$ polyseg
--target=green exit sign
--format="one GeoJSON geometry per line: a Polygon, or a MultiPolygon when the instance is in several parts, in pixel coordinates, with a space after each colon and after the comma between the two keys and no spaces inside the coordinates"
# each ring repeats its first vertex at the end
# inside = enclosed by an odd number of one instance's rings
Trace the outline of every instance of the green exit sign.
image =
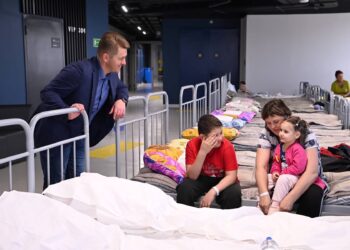
{"type": "Polygon", "coordinates": [[[93,38],[93,47],[97,48],[99,44],[100,40],[99,38],[93,38]]]}

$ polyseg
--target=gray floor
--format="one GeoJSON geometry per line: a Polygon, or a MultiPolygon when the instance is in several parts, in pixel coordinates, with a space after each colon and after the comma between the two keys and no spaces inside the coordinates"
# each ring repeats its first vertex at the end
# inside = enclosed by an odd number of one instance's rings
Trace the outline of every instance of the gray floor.
{"type": "MultiPolygon", "coordinates": [[[[91,148],[91,171],[99,173],[106,176],[116,176],[116,166],[115,143],[115,133],[113,129],[99,144],[91,148]],[[96,158],[94,155],[100,156],[96,158]]],[[[13,189],[21,191],[27,191],[27,179],[26,162],[21,162],[12,166],[13,172],[12,170],[13,189]]],[[[169,108],[169,119],[168,142],[172,139],[179,138],[179,108],[169,108]]],[[[141,156],[132,158],[130,155],[131,149],[126,151],[129,152],[129,158],[125,159],[123,154],[120,164],[127,167],[130,179],[132,172],[136,173],[139,168],[143,166],[142,158],[143,152],[141,150],[141,156]]],[[[9,167],[0,169],[0,193],[9,189],[9,167]]],[[[130,103],[127,108],[126,120],[132,119],[139,116],[140,112],[143,112],[140,103],[130,103]]],[[[36,164],[36,192],[42,192],[42,180],[43,180],[40,162],[37,156],[35,160],[36,164]]],[[[130,94],[130,96],[144,96],[151,92],[161,91],[161,86],[152,89],[147,86],[142,86],[135,92],[130,94]]],[[[154,98],[151,102],[151,110],[157,110],[163,106],[161,98],[154,98]]],[[[132,142],[128,140],[129,137],[122,134],[122,144],[126,141],[127,146],[132,142]]],[[[160,144],[159,141],[151,141],[156,137],[153,134],[149,139],[150,144],[160,144]]],[[[140,143],[140,147],[143,151],[143,142],[144,142],[143,133],[141,133],[140,143]]],[[[160,128],[155,125],[153,127],[153,133],[160,133],[160,128]]],[[[154,124],[156,124],[157,120],[153,120],[154,124]]]]}

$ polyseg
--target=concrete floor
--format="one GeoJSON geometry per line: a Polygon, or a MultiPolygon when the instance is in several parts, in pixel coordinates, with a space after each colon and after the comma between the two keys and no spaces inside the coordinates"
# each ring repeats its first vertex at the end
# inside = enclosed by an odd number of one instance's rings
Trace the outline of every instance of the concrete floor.
{"type": "MultiPolygon", "coordinates": [[[[115,142],[115,133],[113,129],[99,144],[91,148],[90,152],[91,172],[96,172],[106,176],[116,176],[116,165],[115,142]]],[[[121,133],[121,144],[126,145],[126,151],[128,156],[126,159],[124,153],[121,157],[120,165],[127,167],[128,178],[132,177],[132,172],[137,173],[139,168],[143,166],[142,155],[143,157],[144,137],[143,128],[142,128],[139,139],[133,143],[130,140],[131,129],[127,128],[121,133]],[[140,150],[133,150],[139,154],[132,157],[130,147],[139,147],[140,150]],[[127,130],[127,135],[125,135],[124,131],[127,130]]],[[[27,191],[27,180],[26,161],[12,165],[13,189],[21,191],[27,191]]],[[[172,139],[179,138],[179,108],[169,108],[169,119],[168,142],[172,139]]],[[[125,120],[129,120],[140,116],[143,111],[142,104],[137,102],[133,103],[130,102],[127,108],[127,112],[125,120]]],[[[36,192],[42,192],[43,178],[39,157],[37,155],[35,159],[36,177],[36,192]]],[[[7,167],[0,170],[0,193],[9,189],[9,168],[7,167]]],[[[152,92],[161,91],[161,85],[151,89],[149,85],[141,86],[136,92],[130,93],[130,96],[144,96],[152,92]]],[[[153,134],[149,136],[149,144],[161,144],[160,140],[156,140],[156,134],[160,135],[160,128],[159,123],[155,118],[153,121],[153,134]]],[[[150,101],[151,112],[161,109],[163,106],[161,97],[154,97],[150,101]]]]}

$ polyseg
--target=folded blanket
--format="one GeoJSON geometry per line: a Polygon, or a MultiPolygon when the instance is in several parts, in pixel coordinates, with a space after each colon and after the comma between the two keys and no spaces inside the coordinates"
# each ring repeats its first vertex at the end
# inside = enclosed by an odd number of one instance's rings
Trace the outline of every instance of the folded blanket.
{"type": "Polygon", "coordinates": [[[249,200],[257,200],[257,198],[259,195],[258,188],[256,187],[251,187],[249,188],[245,188],[241,190],[242,194],[242,199],[249,200]]]}
{"type": "Polygon", "coordinates": [[[350,196],[350,176],[349,172],[337,173],[333,173],[327,172],[326,175],[328,182],[330,186],[330,190],[328,194],[327,195],[328,198],[339,197],[350,196]]]}
{"type": "Polygon", "coordinates": [[[256,182],[254,169],[250,168],[239,167],[238,174],[238,178],[240,182],[241,187],[242,189],[247,188],[254,187],[256,186],[256,182]]]}
{"type": "Polygon", "coordinates": [[[236,154],[237,161],[239,166],[242,167],[242,166],[252,168],[256,167],[255,166],[256,156],[256,152],[254,151],[237,151],[236,154]]]}
{"type": "Polygon", "coordinates": [[[162,174],[151,172],[153,173],[140,173],[132,178],[132,180],[140,181],[141,182],[148,183],[152,182],[152,185],[158,185],[164,187],[171,192],[177,192],[175,191],[177,184],[177,183],[169,177],[162,174]]]}
{"type": "Polygon", "coordinates": [[[337,205],[350,206],[350,196],[342,196],[340,197],[326,197],[326,200],[325,198],[324,204],[329,205],[337,205]]]}

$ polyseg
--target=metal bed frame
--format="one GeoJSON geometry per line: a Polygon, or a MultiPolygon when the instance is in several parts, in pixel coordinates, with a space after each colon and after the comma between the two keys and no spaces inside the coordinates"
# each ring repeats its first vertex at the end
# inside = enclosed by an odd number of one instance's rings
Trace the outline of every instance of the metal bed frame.
{"type": "MultiPolygon", "coordinates": [[[[84,124],[84,131],[83,135],[78,136],[61,141],[44,146],[34,149],[32,153],[39,153],[46,150],[47,154],[47,165],[48,185],[50,185],[50,162],[49,157],[50,153],[49,150],[55,147],[60,146],[61,156],[60,160],[61,164],[61,180],[65,179],[64,178],[63,163],[63,145],[73,142],[73,149],[74,167],[74,176],[76,176],[76,141],[81,140],[85,140],[84,147],[85,145],[85,161],[86,167],[85,171],[90,172],[89,142],[89,119],[87,114],[84,110],[81,114],[83,118],[84,124]]],[[[48,111],[36,114],[30,121],[30,125],[31,131],[30,138],[34,138],[34,133],[36,125],[39,121],[39,120],[54,116],[63,115],[79,111],[75,108],[68,108],[64,109],[48,111]]]]}
{"type": "Polygon", "coordinates": [[[222,107],[221,102],[222,93],[221,92],[223,88],[221,88],[221,83],[220,78],[216,78],[209,81],[209,98],[208,109],[209,113],[222,107]]]}
{"type": "Polygon", "coordinates": [[[194,85],[189,85],[181,87],[179,97],[179,107],[180,111],[179,124],[179,135],[181,138],[181,133],[184,129],[191,128],[197,125],[198,119],[203,115],[207,113],[207,86],[205,82],[203,82],[192,86],[194,85]],[[193,97],[192,99],[187,101],[185,100],[186,94],[193,97]]]}
{"type": "Polygon", "coordinates": [[[300,85],[299,89],[302,94],[305,94],[306,98],[314,102],[321,102],[325,104],[325,110],[330,114],[337,115],[338,119],[343,123],[343,129],[350,129],[350,117],[349,113],[350,109],[350,100],[339,95],[336,95],[332,92],[326,90],[317,85],[310,85],[309,83],[305,84],[307,82],[300,82],[300,85]]]}
{"type": "Polygon", "coordinates": [[[179,127],[179,135],[181,138],[181,132],[187,128],[191,128],[197,125],[198,119],[203,115],[209,113],[213,111],[221,108],[225,103],[228,86],[229,78],[231,78],[231,73],[222,76],[222,77],[213,79],[209,81],[209,93],[205,82],[199,83],[195,85],[188,85],[181,87],[179,97],[180,120],[179,127]],[[189,100],[184,99],[189,96],[193,98],[189,100]]]}
{"type": "MultiPolygon", "coordinates": [[[[0,120],[0,127],[11,126],[21,126],[25,133],[26,141],[26,150],[25,152],[10,156],[0,159],[0,164],[4,164],[8,163],[9,169],[9,185],[8,190],[13,190],[13,161],[26,158],[27,178],[27,192],[35,192],[35,154],[46,150],[48,155],[49,156],[49,149],[60,146],[61,152],[61,180],[64,180],[63,173],[63,155],[62,151],[65,144],[73,142],[74,146],[73,149],[74,159],[76,159],[75,154],[75,142],[79,140],[85,140],[85,151],[86,171],[89,172],[90,170],[89,143],[89,120],[87,115],[85,111],[81,112],[84,122],[84,134],[79,136],[78,136],[54,143],[41,147],[35,149],[34,142],[34,133],[36,125],[39,120],[49,117],[71,113],[76,112],[80,112],[75,108],[69,108],[65,109],[55,110],[43,112],[36,115],[32,118],[29,124],[25,121],[21,119],[10,119],[0,120]]],[[[47,170],[48,178],[48,185],[50,180],[50,171],[49,173],[50,166],[49,157],[48,158],[47,170]]],[[[74,161],[74,176],[75,174],[76,167],[74,161]]]]}
{"type": "Polygon", "coordinates": [[[195,109],[196,98],[197,96],[195,90],[195,86],[191,85],[189,85],[181,87],[179,97],[179,108],[180,112],[179,123],[179,135],[181,138],[181,133],[184,129],[191,128],[196,125],[196,119],[197,115],[195,113],[194,115],[195,109]],[[188,101],[183,98],[186,96],[193,96],[191,97],[193,98],[188,101]]]}
{"type": "Polygon", "coordinates": [[[221,77],[221,93],[220,97],[221,103],[220,108],[224,106],[225,104],[226,98],[228,87],[228,78],[227,74],[226,74],[221,77]]]}
{"type": "Polygon", "coordinates": [[[309,82],[303,81],[301,81],[299,85],[299,94],[305,94],[306,92],[306,88],[309,86],[309,82]]]}
{"type": "Polygon", "coordinates": [[[33,140],[30,139],[30,128],[27,122],[21,119],[6,119],[4,120],[0,120],[0,127],[15,126],[20,126],[24,131],[26,139],[26,150],[25,152],[10,156],[0,159],[0,164],[4,164],[8,163],[9,177],[9,183],[8,190],[13,190],[13,161],[19,160],[27,157],[26,165],[27,173],[27,192],[35,192],[35,177],[34,158],[33,149],[34,145],[33,140]]]}
{"type": "Polygon", "coordinates": [[[196,124],[199,119],[202,115],[207,114],[207,86],[205,82],[203,82],[195,85],[194,94],[195,105],[194,106],[194,125],[196,124]],[[204,92],[202,96],[200,96],[200,91],[204,92]]]}
{"type": "Polygon", "coordinates": [[[139,96],[129,97],[128,108],[137,102],[143,102],[143,113],[135,118],[127,116],[123,119],[116,121],[115,128],[116,156],[116,176],[123,178],[132,178],[143,166],[143,153],[150,145],[159,144],[164,144],[168,142],[169,122],[169,109],[168,96],[166,92],[162,91],[160,92],[150,93],[145,97],[139,96]],[[152,98],[156,96],[160,96],[163,102],[163,106],[159,109],[152,107],[152,98]],[[122,137],[124,140],[125,149],[122,153],[121,147],[122,137]],[[132,150],[128,150],[128,145],[130,146],[132,150]]]}

